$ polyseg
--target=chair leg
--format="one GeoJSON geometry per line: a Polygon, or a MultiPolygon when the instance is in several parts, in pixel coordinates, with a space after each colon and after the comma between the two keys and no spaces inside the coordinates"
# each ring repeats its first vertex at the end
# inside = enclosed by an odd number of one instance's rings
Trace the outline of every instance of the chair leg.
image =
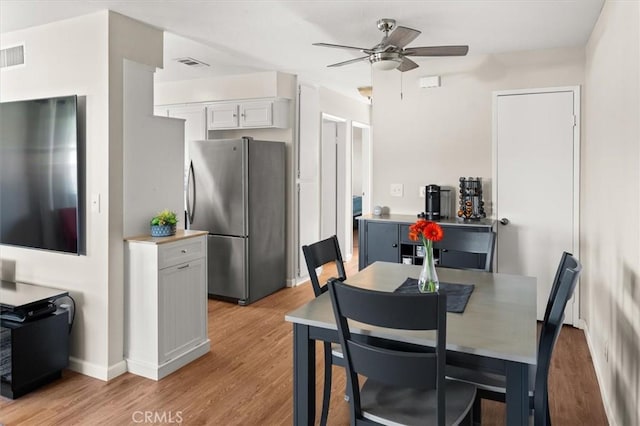
{"type": "Polygon", "coordinates": [[[551,422],[550,415],[549,405],[547,403],[546,415],[547,421],[547,426],[551,426],[551,422]]]}
{"type": "Polygon", "coordinates": [[[473,415],[472,417],[474,426],[475,425],[480,425],[481,423],[481,404],[482,400],[480,397],[476,396],[473,406],[472,411],[473,415]]]}
{"type": "Polygon", "coordinates": [[[331,347],[330,343],[324,343],[324,381],[323,398],[321,415],[320,422],[320,426],[326,426],[328,418],[328,413],[331,394],[332,370],[332,354],[331,347]]]}

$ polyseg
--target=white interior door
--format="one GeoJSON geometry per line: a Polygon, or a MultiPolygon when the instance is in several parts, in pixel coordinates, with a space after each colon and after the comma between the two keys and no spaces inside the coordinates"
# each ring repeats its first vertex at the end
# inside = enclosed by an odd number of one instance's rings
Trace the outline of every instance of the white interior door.
{"type": "Polygon", "coordinates": [[[320,238],[324,239],[337,234],[337,166],[337,123],[333,121],[324,119],[322,123],[321,150],[321,205],[320,238]]]}
{"type": "MultiPolygon", "coordinates": [[[[543,317],[554,275],[563,250],[577,255],[577,165],[576,154],[579,135],[576,128],[579,105],[578,88],[525,92],[499,92],[494,95],[494,193],[496,197],[496,217],[499,221],[504,218],[509,224],[497,223],[496,271],[537,277],[537,314],[539,321],[543,317]]],[[[565,315],[565,322],[574,323],[574,314],[574,303],[570,300],[565,315]]]]}

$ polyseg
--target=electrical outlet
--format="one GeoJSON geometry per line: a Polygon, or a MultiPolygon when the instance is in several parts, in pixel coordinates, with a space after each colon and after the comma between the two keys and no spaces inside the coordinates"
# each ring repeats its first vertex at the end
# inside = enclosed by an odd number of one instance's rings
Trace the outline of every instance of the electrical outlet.
{"type": "Polygon", "coordinates": [[[419,197],[421,198],[425,198],[426,196],[426,186],[420,186],[419,189],[419,197]]]}
{"type": "Polygon", "coordinates": [[[391,184],[390,187],[390,195],[396,197],[403,197],[403,184],[391,184]]]}

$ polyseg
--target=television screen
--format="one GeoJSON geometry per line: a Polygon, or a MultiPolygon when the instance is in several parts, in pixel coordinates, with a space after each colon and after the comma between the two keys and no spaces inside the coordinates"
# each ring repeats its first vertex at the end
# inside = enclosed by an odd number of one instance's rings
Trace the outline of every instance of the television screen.
{"type": "Polygon", "coordinates": [[[82,227],[83,219],[81,180],[82,150],[79,143],[77,96],[0,103],[0,243],[4,244],[79,254],[83,253],[82,227]]]}

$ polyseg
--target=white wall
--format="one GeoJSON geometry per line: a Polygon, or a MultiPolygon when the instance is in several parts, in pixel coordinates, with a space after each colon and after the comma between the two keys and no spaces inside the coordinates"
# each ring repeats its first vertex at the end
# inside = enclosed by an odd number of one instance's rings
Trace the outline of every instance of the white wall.
{"type": "Polygon", "coordinates": [[[25,43],[25,66],[1,70],[0,78],[0,100],[5,101],[77,94],[86,97],[86,256],[76,256],[5,246],[0,247],[4,275],[6,271],[4,265],[15,264],[15,279],[68,290],[75,297],[78,307],[71,342],[71,368],[105,380],[124,371],[122,299],[123,283],[122,259],[123,253],[122,202],[122,56],[152,65],[161,65],[162,51],[162,32],[106,10],[102,12],[1,35],[2,47],[25,43]],[[91,195],[100,195],[100,212],[91,211],[91,195]]]}
{"type": "Polygon", "coordinates": [[[576,48],[450,58],[434,58],[420,61],[420,67],[402,74],[397,71],[374,71],[372,107],[373,159],[373,205],[389,206],[392,213],[415,214],[424,210],[424,198],[419,197],[419,187],[430,183],[457,188],[460,176],[478,176],[483,178],[485,200],[490,214],[492,162],[491,155],[492,92],[498,90],[576,85],[584,83],[584,49],[576,48]],[[426,89],[418,87],[418,79],[426,75],[440,75],[442,87],[426,89]],[[390,197],[390,186],[394,183],[404,184],[404,197],[390,197]]]}
{"type": "Polygon", "coordinates": [[[184,120],[164,117],[153,116],[153,76],[156,69],[125,59],[124,68],[124,183],[124,233],[125,237],[149,234],[150,220],[157,212],[166,209],[176,212],[179,220],[177,228],[184,229],[183,210],[184,120]]]}
{"type": "MultiPolygon", "coordinates": [[[[320,173],[320,149],[322,113],[345,120],[344,125],[340,130],[344,132],[344,138],[340,138],[340,143],[338,157],[338,180],[337,184],[344,188],[343,194],[337,205],[343,210],[340,222],[342,228],[337,232],[343,236],[340,241],[347,241],[341,248],[344,259],[349,259],[352,254],[351,209],[351,156],[352,122],[356,121],[363,124],[370,124],[370,105],[364,101],[360,102],[323,87],[317,87],[308,83],[304,83],[305,91],[307,98],[305,104],[308,115],[318,114],[315,122],[308,116],[301,120],[300,137],[300,180],[300,197],[306,204],[303,209],[320,211],[322,185],[320,173]]],[[[300,249],[302,245],[317,241],[320,237],[320,215],[306,215],[299,217],[302,237],[298,248],[299,282],[304,281],[308,275],[306,265],[300,249]],[[309,241],[313,235],[318,235],[313,241],[309,241]]]]}
{"type": "Polygon", "coordinates": [[[610,1],[606,2],[586,48],[586,65],[584,135],[582,147],[582,173],[580,250],[584,269],[581,279],[581,315],[586,324],[586,331],[609,419],[612,425],[640,425],[640,290],[640,225],[638,221],[640,178],[640,2],[610,1]]]}

